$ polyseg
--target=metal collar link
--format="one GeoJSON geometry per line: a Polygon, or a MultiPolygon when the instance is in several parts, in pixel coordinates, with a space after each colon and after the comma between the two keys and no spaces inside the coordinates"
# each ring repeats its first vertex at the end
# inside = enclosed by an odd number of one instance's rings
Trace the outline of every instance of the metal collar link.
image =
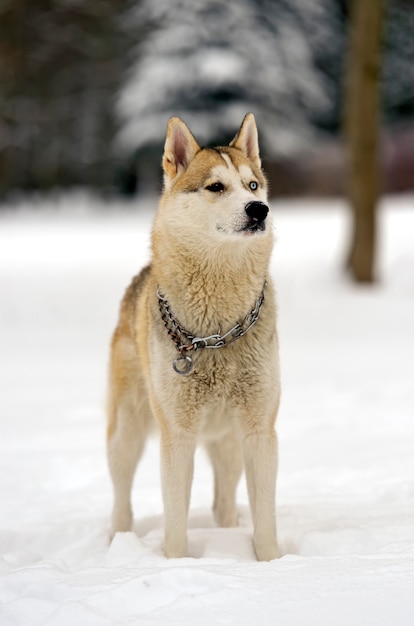
{"type": "Polygon", "coordinates": [[[236,323],[229,331],[222,335],[220,330],[215,334],[204,337],[196,337],[185,329],[172,314],[168,300],[157,290],[158,303],[161,316],[168,334],[176,345],[179,355],[173,362],[173,368],[178,374],[185,375],[189,374],[193,368],[193,362],[191,357],[187,353],[200,349],[218,349],[229,345],[246,334],[252,328],[259,318],[264,299],[265,281],[261,293],[257,299],[254,306],[241,323],[236,323]]]}

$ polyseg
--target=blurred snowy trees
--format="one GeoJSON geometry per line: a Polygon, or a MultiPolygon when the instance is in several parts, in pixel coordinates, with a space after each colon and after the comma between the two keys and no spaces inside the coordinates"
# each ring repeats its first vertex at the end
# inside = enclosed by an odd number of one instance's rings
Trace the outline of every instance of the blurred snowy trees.
{"type": "MultiPolygon", "coordinates": [[[[280,157],[293,156],[326,135],[338,134],[342,118],[341,108],[348,0],[181,0],[1,0],[0,5],[0,194],[12,188],[47,188],[57,185],[85,184],[100,187],[110,186],[121,171],[123,189],[133,189],[137,159],[144,179],[158,168],[167,119],[173,114],[182,116],[203,143],[229,140],[248,109],[256,114],[261,136],[262,150],[270,167],[280,157]]],[[[410,0],[388,0],[382,95],[384,118],[393,121],[414,120],[414,3],[410,0]]]]}
{"type": "Polygon", "coordinates": [[[414,0],[387,0],[386,5],[386,19],[384,27],[384,46],[382,76],[382,107],[386,119],[390,122],[397,122],[414,119],[414,0]]]}
{"type": "Polygon", "coordinates": [[[127,3],[123,0],[1,0],[0,8],[0,192],[14,187],[27,188],[48,188],[56,184],[88,184],[103,185],[112,176],[113,164],[112,142],[115,130],[115,118],[113,114],[114,94],[118,88],[128,46],[119,24],[119,13],[127,3]]]}
{"type": "Polygon", "coordinates": [[[329,42],[332,38],[332,17],[335,13],[331,0],[312,2],[305,0],[241,0],[233,3],[220,0],[173,0],[156,2],[145,0],[139,4],[133,18],[139,23],[149,23],[155,26],[138,51],[137,58],[121,91],[118,108],[122,124],[119,141],[127,149],[137,149],[150,144],[158,144],[162,141],[168,117],[173,114],[183,117],[203,143],[222,140],[236,130],[247,111],[252,111],[257,116],[262,133],[262,147],[268,155],[291,154],[304,146],[312,137],[312,121],[327,112],[330,106],[325,78],[315,65],[313,46],[329,50],[329,42]]]}
{"type": "Polygon", "coordinates": [[[353,229],[347,263],[347,267],[353,279],[359,282],[373,282],[375,278],[377,231],[376,209],[381,190],[380,173],[380,127],[379,123],[380,101],[380,80],[382,60],[382,39],[385,14],[385,0],[352,0],[349,43],[346,82],[345,123],[348,164],[348,195],[352,216],[353,229]]]}

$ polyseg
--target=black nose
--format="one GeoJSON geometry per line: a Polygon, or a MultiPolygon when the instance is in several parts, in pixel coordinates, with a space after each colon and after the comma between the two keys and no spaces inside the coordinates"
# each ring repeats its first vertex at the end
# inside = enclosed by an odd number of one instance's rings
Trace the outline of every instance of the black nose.
{"type": "Polygon", "coordinates": [[[269,211],[268,207],[265,203],[258,201],[252,201],[245,206],[245,210],[247,214],[252,220],[260,222],[265,220],[269,211]]]}

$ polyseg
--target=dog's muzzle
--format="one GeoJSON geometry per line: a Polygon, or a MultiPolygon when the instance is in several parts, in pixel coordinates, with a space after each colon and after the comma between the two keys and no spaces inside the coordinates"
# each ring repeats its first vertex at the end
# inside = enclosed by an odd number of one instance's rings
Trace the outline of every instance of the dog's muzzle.
{"type": "Polygon", "coordinates": [[[246,225],[243,230],[252,232],[257,231],[264,231],[266,227],[265,224],[265,220],[269,212],[269,207],[264,203],[260,201],[252,201],[245,206],[245,210],[247,215],[249,219],[246,225]]]}

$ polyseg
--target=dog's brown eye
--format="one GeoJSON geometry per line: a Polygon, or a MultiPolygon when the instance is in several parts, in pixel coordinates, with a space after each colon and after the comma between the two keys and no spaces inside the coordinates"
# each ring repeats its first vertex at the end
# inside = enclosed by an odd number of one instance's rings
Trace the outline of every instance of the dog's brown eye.
{"type": "Polygon", "coordinates": [[[258,188],[258,183],[255,181],[251,181],[249,184],[250,189],[253,191],[257,190],[258,188]]]}
{"type": "Polygon", "coordinates": [[[217,182],[207,186],[206,189],[212,192],[216,193],[220,193],[224,191],[224,186],[221,182],[217,182]]]}

